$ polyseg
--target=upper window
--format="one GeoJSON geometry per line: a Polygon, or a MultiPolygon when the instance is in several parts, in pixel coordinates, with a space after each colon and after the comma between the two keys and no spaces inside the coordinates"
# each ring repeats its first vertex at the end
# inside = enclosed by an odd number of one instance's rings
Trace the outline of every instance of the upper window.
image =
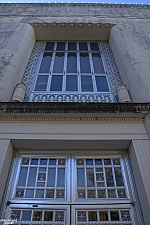
{"type": "Polygon", "coordinates": [[[101,54],[98,42],[47,42],[46,45],[41,62],[38,75],[36,81],[34,89],[35,92],[79,92],[83,93],[88,92],[88,93],[92,92],[102,92],[106,93],[109,92],[109,87],[105,70],[105,68],[102,54],[101,54]]]}

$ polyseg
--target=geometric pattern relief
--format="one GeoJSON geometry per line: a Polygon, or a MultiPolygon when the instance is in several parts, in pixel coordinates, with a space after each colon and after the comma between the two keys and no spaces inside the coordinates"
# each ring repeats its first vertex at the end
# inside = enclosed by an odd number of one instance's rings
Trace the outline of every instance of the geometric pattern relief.
{"type": "Polygon", "coordinates": [[[27,88],[25,96],[24,101],[27,102],[29,101],[30,93],[32,92],[34,84],[35,84],[35,80],[37,75],[40,64],[41,59],[43,51],[44,51],[46,44],[46,42],[38,41],[37,40],[34,47],[30,58],[25,72],[23,77],[22,82],[27,88]]]}
{"type": "Polygon", "coordinates": [[[106,67],[108,80],[109,82],[111,93],[113,93],[114,94],[115,102],[119,101],[118,100],[116,91],[116,87],[120,84],[122,84],[122,82],[117,66],[112,52],[110,47],[109,43],[105,42],[101,42],[103,43],[100,43],[100,51],[101,49],[103,56],[104,54],[104,59],[106,67]]]}

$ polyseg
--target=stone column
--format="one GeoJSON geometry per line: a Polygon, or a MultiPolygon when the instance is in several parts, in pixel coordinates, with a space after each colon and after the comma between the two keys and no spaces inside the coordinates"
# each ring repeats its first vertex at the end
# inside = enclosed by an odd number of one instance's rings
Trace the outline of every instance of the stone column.
{"type": "Polygon", "coordinates": [[[8,177],[11,164],[12,160],[13,152],[13,147],[10,141],[11,140],[0,139],[0,210],[2,210],[2,202],[5,190],[6,190],[6,185],[8,177]]]}
{"type": "Polygon", "coordinates": [[[1,71],[0,78],[1,82],[0,83],[0,101],[4,102],[5,101],[10,101],[11,98],[16,84],[21,82],[24,72],[31,54],[33,48],[35,43],[35,35],[34,30],[31,25],[27,24],[19,24],[19,25],[16,30],[11,37],[8,37],[9,41],[5,47],[5,48],[1,50],[0,55],[0,67],[1,71]]]}
{"type": "Polygon", "coordinates": [[[140,25],[138,21],[134,21],[127,23],[123,21],[121,25],[116,25],[111,29],[110,33],[109,42],[115,58],[122,80],[124,85],[126,85],[132,100],[132,102],[150,102],[150,45],[150,32],[147,32],[148,28],[150,31],[150,23],[145,20],[140,25]]]}
{"type": "Polygon", "coordinates": [[[129,155],[133,172],[135,182],[137,190],[140,203],[144,221],[145,223],[145,225],[149,225],[150,217],[150,141],[148,140],[133,140],[129,150],[129,155]]]}

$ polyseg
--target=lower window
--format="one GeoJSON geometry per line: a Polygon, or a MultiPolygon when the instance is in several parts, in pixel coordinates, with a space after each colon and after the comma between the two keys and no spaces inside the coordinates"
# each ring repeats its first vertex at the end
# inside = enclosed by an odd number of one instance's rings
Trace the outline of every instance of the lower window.
{"type": "Polygon", "coordinates": [[[13,171],[13,178],[10,183],[12,187],[9,191],[8,206],[5,215],[5,219],[11,220],[13,224],[17,224],[21,225],[25,224],[29,225],[36,224],[67,225],[102,225],[106,224],[131,225],[138,225],[132,204],[134,191],[131,187],[131,171],[129,171],[128,163],[128,159],[126,151],[103,151],[105,152],[95,151],[93,154],[86,152],[86,158],[84,152],[80,152],[76,154],[72,151],[72,153],[45,153],[44,155],[32,154],[25,154],[20,152],[17,157],[13,171]]]}

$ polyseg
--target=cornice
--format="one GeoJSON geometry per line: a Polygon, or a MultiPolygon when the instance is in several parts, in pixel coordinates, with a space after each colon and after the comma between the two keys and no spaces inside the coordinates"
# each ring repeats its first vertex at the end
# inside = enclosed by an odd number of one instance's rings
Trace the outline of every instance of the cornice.
{"type": "MultiPolygon", "coordinates": [[[[150,103],[96,103],[76,102],[1,102],[0,105],[0,115],[2,116],[11,114],[15,114],[17,116],[18,113],[25,114],[29,113],[30,115],[34,115],[34,113],[38,113],[40,117],[44,113],[48,114],[47,113],[51,114],[53,113],[60,114],[64,113],[67,114],[78,113],[76,114],[91,113],[98,113],[102,114],[103,113],[107,113],[107,115],[112,113],[119,114],[126,113],[130,113],[131,115],[130,117],[133,117],[132,113],[137,114],[143,113],[145,114],[149,113],[150,105],[150,103]]],[[[115,116],[118,117],[119,115],[115,116]]]]}
{"type": "Polygon", "coordinates": [[[122,122],[120,123],[127,122],[133,122],[131,123],[143,122],[143,118],[111,118],[100,118],[98,117],[94,118],[86,117],[78,118],[70,117],[72,118],[63,117],[59,118],[55,117],[27,117],[9,116],[11,117],[7,116],[9,117],[0,117],[0,121],[13,121],[17,122],[22,121],[32,121],[30,122],[37,121],[56,121],[67,122],[65,121],[74,122],[107,122],[122,122]]]}

